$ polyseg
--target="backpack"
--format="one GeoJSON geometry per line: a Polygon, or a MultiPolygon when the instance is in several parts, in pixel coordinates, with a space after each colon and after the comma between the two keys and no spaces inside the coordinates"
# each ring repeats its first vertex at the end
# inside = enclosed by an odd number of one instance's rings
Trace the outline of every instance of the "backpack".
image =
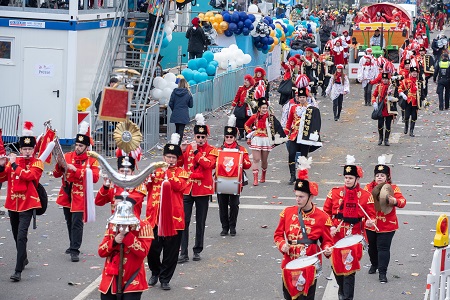
{"type": "Polygon", "coordinates": [[[48,197],[45,189],[42,184],[38,183],[37,187],[35,184],[36,189],[38,193],[42,208],[37,208],[36,211],[36,215],[41,215],[45,213],[47,208],[48,202],[48,197]]]}

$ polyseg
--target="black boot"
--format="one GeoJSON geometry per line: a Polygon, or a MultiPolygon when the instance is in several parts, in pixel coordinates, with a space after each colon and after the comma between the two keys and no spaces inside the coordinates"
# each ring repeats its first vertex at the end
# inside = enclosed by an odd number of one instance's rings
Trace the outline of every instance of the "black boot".
{"type": "Polygon", "coordinates": [[[408,134],[412,137],[415,137],[414,133],[415,121],[411,121],[411,123],[410,134],[408,134]]]}
{"type": "Polygon", "coordinates": [[[386,283],[388,282],[387,278],[386,273],[380,273],[379,275],[379,279],[380,283],[386,283]]]}
{"type": "Polygon", "coordinates": [[[382,145],[383,139],[383,128],[379,129],[381,128],[378,128],[379,138],[378,145],[382,145]]]}
{"type": "Polygon", "coordinates": [[[404,134],[407,134],[408,132],[409,120],[405,120],[404,134]]]}
{"type": "Polygon", "coordinates": [[[386,130],[385,138],[384,142],[385,146],[390,146],[389,139],[390,131],[386,130]]]}
{"type": "Polygon", "coordinates": [[[289,185],[293,185],[294,184],[296,179],[295,172],[295,163],[293,163],[289,164],[290,175],[289,184],[289,185]]]}

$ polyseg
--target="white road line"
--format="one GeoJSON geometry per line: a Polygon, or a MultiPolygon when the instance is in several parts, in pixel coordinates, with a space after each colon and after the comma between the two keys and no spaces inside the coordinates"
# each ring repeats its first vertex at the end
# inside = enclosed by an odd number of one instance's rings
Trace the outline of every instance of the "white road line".
{"type": "Polygon", "coordinates": [[[337,300],[338,296],[338,285],[335,279],[333,272],[332,271],[329,277],[333,280],[327,280],[327,284],[323,295],[322,300],[337,300]]]}
{"type": "Polygon", "coordinates": [[[78,295],[72,300],[83,300],[87,298],[93,291],[97,289],[101,281],[102,275],[101,275],[97,278],[88,286],[78,295]]]}
{"type": "Polygon", "coordinates": [[[434,202],[433,205],[438,206],[450,206],[450,203],[438,203],[434,202]]]}
{"type": "Polygon", "coordinates": [[[272,180],[266,179],[266,182],[268,182],[280,184],[281,182],[281,180],[272,180]]]}
{"type": "Polygon", "coordinates": [[[444,186],[436,185],[431,186],[434,188],[446,188],[446,189],[450,188],[450,186],[444,186]]]}
{"type": "Polygon", "coordinates": [[[450,166],[434,165],[434,167],[441,168],[450,168],[450,166]]]}

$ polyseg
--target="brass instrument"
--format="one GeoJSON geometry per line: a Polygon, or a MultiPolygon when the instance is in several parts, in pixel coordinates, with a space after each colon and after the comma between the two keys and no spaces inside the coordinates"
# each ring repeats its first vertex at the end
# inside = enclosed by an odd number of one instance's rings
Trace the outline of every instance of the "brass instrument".
{"type": "Polygon", "coordinates": [[[424,108],[422,106],[422,98],[421,100],[422,94],[423,82],[421,80],[417,80],[416,82],[417,90],[416,94],[418,107],[420,109],[424,108]]]}
{"type": "Polygon", "coordinates": [[[423,67],[424,69],[424,73],[429,76],[434,74],[434,59],[432,55],[426,54],[428,55],[425,55],[424,63],[423,67]]]}
{"type": "Polygon", "coordinates": [[[257,109],[257,107],[258,105],[254,98],[254,94],[256,89],[254,86],[248,90],[247,93],[245,100],[245,102],[251,110],[253,114],[257,109]]]}

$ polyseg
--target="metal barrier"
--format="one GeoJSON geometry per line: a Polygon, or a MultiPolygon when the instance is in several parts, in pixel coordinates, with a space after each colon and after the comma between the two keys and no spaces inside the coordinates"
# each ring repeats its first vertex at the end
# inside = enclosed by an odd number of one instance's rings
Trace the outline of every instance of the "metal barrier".
{"type": "Polygon", "coordinates": [[[2,134],[4,143],[8,144],[9,143],[14,143],[18,141],[18,136],[19,122],[21,110],[19,105],[12,105],[0,107],[0,129],[2,129],[2,134]]]}
{"type": "Polygon", "coordinates": [[[143,122],[141,126],[141,130],[143,137],[143,143],[141,143],[141,147],[144,152],[148,151],[157,145],[159,142],[160,119],[159,116],[159,104],[154,102],[151,106],[145,109],[143,118],[143,122]]]}

